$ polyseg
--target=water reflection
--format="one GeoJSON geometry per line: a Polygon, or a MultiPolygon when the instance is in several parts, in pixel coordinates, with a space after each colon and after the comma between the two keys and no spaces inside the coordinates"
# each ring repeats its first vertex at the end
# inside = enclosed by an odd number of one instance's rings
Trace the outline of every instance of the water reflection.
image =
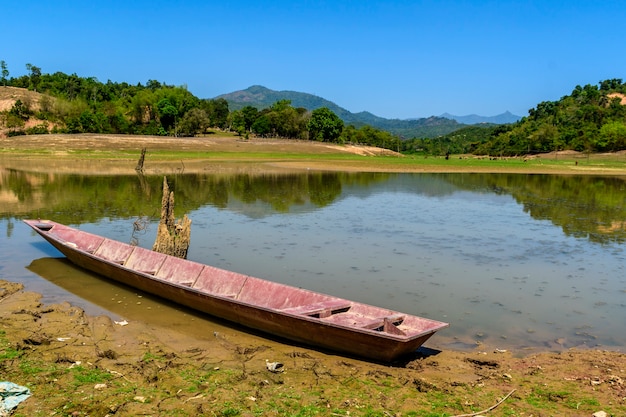
{"type": "MultiPolygon", "coordinates": [[[[354,196],[362,198],[383,191],[409,192],[436,197],[464,191],[510,195],[536,220],[548,220],[561,228],[565,234],[599,243],[624,242],[626,235],[626,178],[620,177],[497,174],[423,174],[419,175],[376,173],[310,173],[282,175],[248,175],[219,176],[207,174],[193,174],[177,175],[169,178],[170,186],[175,192],[179,212],[189,212],[208,205],[245,214],[253,219],[277,213],[292,213],[312,211],[332,204],[338,200],[354,196]]],[[[59,174],[44,174],[4,169],[0,173],[0,218],[21,217],[53,217],[61,222],[76,224],[94,222],[104,218],[143,216],[157,216],[161,195],[162,176],[90,176],[59,174]]]]}
{"type": "MultiPolygon", "coordinates": [[[[299,175],[244,175],[222,176],[203,174],[176,175],[168,179],[176,196],[177,214],[188,213],[193,221],[190,259],[285,283],[450,322],[453,326],[432,340],[452,346],[473,346],[480,341],[503,346],[565,348],[575,346],[623,347],[626,343],[621,327],[626,318],[626,282],[624,249],[626,209],[624,178],[497,174],[376,174],[310,173],[299,175]]],[[[53,255],[14,218],[46,217],[120,240],[129,241],[134,217],[158,215],[162,177],[47,175],[5,170],[0,172],[0,221],[8,239],[0,239],[0,272],[34,286],[37,278],[23,271],[34,259],[53,255]]],[[[141,240],[140,245],[150,248],[157,229],[153,226],[141,240]]],[[[46,294],[61,294],[52,287],[46,287],[46,294]]]]}
{"type": "Polygon", "coordinates": [[[447,181],[467,189],[481,189],[500,194],[511,194],[517,202],[523,205],[525,211],[538,220],[548,220],[561,228],[565,234],[580,238],[587,238],[594,242],[603,243],[614,241],[623,243],[626,235],[626,177],[569,176],[549,175],[513,175],[469,174],[464,176],[452,175],[448,176],[447,181]]]}

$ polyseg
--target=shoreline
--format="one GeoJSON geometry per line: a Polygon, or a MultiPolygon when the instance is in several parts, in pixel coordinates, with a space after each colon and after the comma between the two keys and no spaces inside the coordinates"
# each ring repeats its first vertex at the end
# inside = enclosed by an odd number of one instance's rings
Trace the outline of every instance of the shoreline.
{"type": "Polygon", "coordinates": [[[24,290],[22,285],[0,280],[0,365],[7,380],[30,388],[33,396],[19,406],[15,416],[43,416],[63,408],[65,415],[166,415],[176,409],[176,415],[259,415],[294,415],[306,409],[318,415],[410,415],[419,410],[450,416],[487,409],[510,392],[514,392],[494,415],[563,415],[588,416],[602,409],[617,416],[626,412],[626,355],[619,352],[571,349],[561,352],[541,352],[520,357],[511,352],[484,348],[471,352],[423,349],[423,353],[392,364],[380,364],[318,351],[249,333],[241,333],[217,322],[201,337],[190,337],[186,332],[137,321],[117,322],[107,316],[91,316],[68,303],[42,305],[40,295],[24,290]],[[284,363],[284,372],[272,373],[265,366],[265,359],[284,363]],[[17,352],[7,362],[7,352],[17,352]]]}

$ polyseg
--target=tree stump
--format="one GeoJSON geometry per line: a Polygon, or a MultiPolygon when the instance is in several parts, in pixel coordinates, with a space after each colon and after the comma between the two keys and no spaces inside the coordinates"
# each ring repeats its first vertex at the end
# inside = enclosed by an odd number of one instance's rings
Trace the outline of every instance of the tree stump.
{"type": "Polygon", "coordinates": [[[181,258],[186,259],[188,250],[190,243],[191,221],[185,214],[182,219],[175,220],[174,211],[174,193],[170,192],[166,177],[164,177],[161,215],[155,242],[152,249],[157,252],[163,253],[181,258]]]}

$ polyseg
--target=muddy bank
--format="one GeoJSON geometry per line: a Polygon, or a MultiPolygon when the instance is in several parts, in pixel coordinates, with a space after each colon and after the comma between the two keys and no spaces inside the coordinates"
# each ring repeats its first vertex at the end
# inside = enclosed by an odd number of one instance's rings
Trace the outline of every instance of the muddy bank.
{"type": "Polygon", "coordinates": [[[546,353],[524,356],[479,346],[473,352],[425,351],[395,364],[377,364],[283,343],[256,335],[237,332],[224,327],[208,330],[204,339],[146,322],[116,322],[106,316],[92,317],[70,304],[43,305],[38,294],[24,291],[21,285],[2,280],[0,284],[0,369],[4,379],[30,388],[34,395],[18,407],[17,416],[69,415],[73,416],[188,415],[305,415],[352,416],[461,415],[485,410],[512,392],[490,415],[499,416],[544,416],[553,415],[588,416],[600,410],[616,415],[626,415],[626,355],[616,352],[571,350],[560,353],[546,353]],[[284,372],[274,373],[267,369],[266,360],[284,363],[284,372]]]}

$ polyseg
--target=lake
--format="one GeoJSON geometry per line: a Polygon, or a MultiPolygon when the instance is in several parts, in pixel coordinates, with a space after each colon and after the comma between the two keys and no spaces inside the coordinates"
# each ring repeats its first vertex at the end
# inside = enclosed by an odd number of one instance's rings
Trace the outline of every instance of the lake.
{"type": "MultiPolygon", "coordinates": [[[[446,349],[473,349],[479,344],[514,350],[559,350],[574,347],[598,347],[620,351],[626,344],[626,270],[626,178],[617,177],[502,174],[438,174],[308,173],[283,175],[234,175],[186,174],[169,177],[170,188],[175,192],[177,217],[185,213],[193,220],[189,259],[235,271],[451,323],[450,328],[436,334],[426,345],[446,349]]],[[[156,311],[167,308],[167,316],[180,312],[181,317],[169,319],[178,324],[190,312],[108,282],[58,259],[60,255],[22,223],[21,218],[47,218],[98,234],[150,248],[155,239],[160,207],[162,177],[51,175],[0,169],[0,226],[6,237],[0,240],[0,278],[24,283],[27,289],[43,293],[45,302],[69,301],[92,313],[153,319],[156,311]]]]}

